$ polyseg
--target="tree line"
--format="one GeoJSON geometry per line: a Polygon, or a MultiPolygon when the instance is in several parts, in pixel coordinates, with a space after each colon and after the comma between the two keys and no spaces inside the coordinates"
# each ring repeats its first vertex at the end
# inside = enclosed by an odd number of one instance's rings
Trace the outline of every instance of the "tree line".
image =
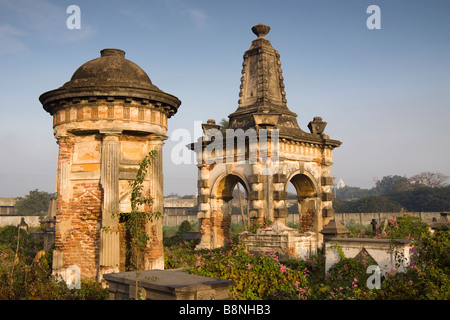
{"type": "Polygon", "coordinates": [[[347,186],[335,190],[336,196],[333,205],[336,212],[398,212],[401,210],[412,212],[427,212],[450,211],[450,187],[446,182],[449,177],[441,173],[423,172],[408,178],[397,175],[385,176],[381,180],[377,181],[375,187],[369,189],[365,189],[357,187],[347,186]]]}
{"type": "Polygon", "coordinates": [[[50,193],[36,189],[29,191],[29,194],[18,198],[14,206],[17,214],[26,216],[35,215],[39,215],[44,216],[48,211],[50,202],[52,198],[56,198],[56,193],[50,193]]]}

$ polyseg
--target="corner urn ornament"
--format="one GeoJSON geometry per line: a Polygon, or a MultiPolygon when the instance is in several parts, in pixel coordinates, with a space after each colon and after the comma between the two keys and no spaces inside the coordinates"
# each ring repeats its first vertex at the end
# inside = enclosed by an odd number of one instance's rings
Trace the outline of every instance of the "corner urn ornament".
{"type": "Polygon", "coordinates": [[[309,122],[308,127],[311,133],[316,134],[322,134],[324,131],[327,124],[327,122],[322,121],[322,118],[320,117],[314,117],[313,121],[309,122]]]}

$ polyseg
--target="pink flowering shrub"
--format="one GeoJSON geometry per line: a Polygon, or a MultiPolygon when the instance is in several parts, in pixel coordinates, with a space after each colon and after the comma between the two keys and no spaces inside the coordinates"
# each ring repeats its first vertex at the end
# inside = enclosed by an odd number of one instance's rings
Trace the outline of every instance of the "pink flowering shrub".
{"type": "MultiPolygon", "coordinates": [[[[375,263],[371,257],[363,254],[357,259],[344,257],[325,273],[325,258],[320,253],[307,260],[292,260],[280,261],[277,254],[273,251],[256,254],[248,253],[243,246],[229,243],[224,248],[196,251],[191,243],[165,248],[167,267],[183,268],[195,274],[233,280],[235,283],[230,293],[231,299],[275,299],[324,300],[355,299],[359,300],[380,299],[450,299],[450,238],[449,231],[435,231],[434,235],[426,232],[412,242],[411,263],[406,272],[399,272],[396,265],[392,266],[386,275],[381,277],[381,289],[369,289],[367,285],[368,277],[373,274],[367,273],[367,268],[375,263]]],[[[398,216],[389,226],[402,231],[402,219],[398,216]]]]}
{"type": "Polygon", "coordinates": [[[375,234],[371,231],[371,226],[352,225],[348,227],[350,234],[345,236],[345,237],[390,239],[400,239],[411,240],[420,239],[423,235],[427,235],[429,232],[427,224],[422,221],[419,217],[412,216],[411,214],[400,214],[402,215],[392,217],[387,219],[386,222],[382,221],[377,224],[375,234]]]}
{"type": "Polygon", "coordinates": [[[368,261],[362,261],[350,258],[343,258],[329,269],[322,281],[316,284],[315,299],[345,300],[350,299],[363,299],[367,298],[370,292],[366,285],[367,279],[369,275],[366,272],[368,265],[368,261]]]}
{"type": "Polygon", "coordinates": [[[296,270],[292,270],[280,262],[275,252],[267,252],[255,254],[247,252],[242,245],[231,245],[225,255],[221,249],[213,251],[204,257],[203,263],[198,267],[188,269],[191,273],[233,280],[235,283],[230,293],[232,299],[295,299],[306,296],[304,290],[307,285],[307,280],[305,275],[302,271],[296,270]]]}
{"type": "Polygon", "coordinates": [[[307,281],[306,276],[303,271],[291,269],[279,261],[278,256],[275,252],[268,252],[253,254],[245,250],[244,246],[229,243],[221,249],[196,251],[187,242],[181,247],[172,246],[165,248],[166,262],[166,268],[184,268],[193,274],[231,280],[234,280],[234,285],[230,292],[230,298],[238,300],[245,299],[302,299],[307,298],[308,294],[307,281]]]}
{"type": "Polygon", "coordinates": [[[403,239],[410,240],[420,239],[424,236],[429,234],[428,225],[419,218],[411,215],[406,214],[404,215],[391,217],[388,222],[384,229],[384,225],[379,224],[377,227],[377,233],[375,237],[376,238],[403,239]]]}
{"type": "Polygon", "coordinates": [[[381,284],[381,289],[374,292],[374,299],[421,300],[427,299],[450,300],[450,232],[447,230],[438,230],[431,234],[426,234],[419,240],[414,241],[414,246],[410,253],[412,254],[411,263],[405,272],[399,272],[394,268],[388,271],[381,284]]]}
{"type": "Polygon", "coordinates": [[[298,299],[302,300],[375,299],[450,299],[450,238],[449,231],[441,230],[431,234],[427,225],[418,218],[406,215],[389,218],[385,223],[379,224],[375,235],[367,228],[358,230],[354,235],[370,237],[411,240],[411,262],[405,272],[398,271],[398,267],[402,262],[402,257],[396,255],[396,262],[381,279],[381,289],[369,289],[367,285],[368,278],[373,274],[367,272],[367,268],[377,262],[363,252],[357,259],[344,257],[325,273],[325,257],[319,253],[310,259],[280,261],[276,252],[266,252],[258,254],[249,253],[240,245],[229,243],[223,248],[212,250],[195,251],[193,243],[185,243],[181,246],[166,247],[166,268],[186,268],[190,273],[232,280],[236,282],[230,293],[231,299],[298,299]]]}

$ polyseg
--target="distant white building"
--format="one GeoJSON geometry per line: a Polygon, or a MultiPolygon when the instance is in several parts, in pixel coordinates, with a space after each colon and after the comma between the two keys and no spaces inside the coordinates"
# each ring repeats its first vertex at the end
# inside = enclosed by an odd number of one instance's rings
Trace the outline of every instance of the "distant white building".
{"type": "Polygon", "coordinates": [[[338,189],[345,187],[345,184],[343,180],[341,179],[343,178],[340,178],[336,186],[337,190],[338,189]]]}

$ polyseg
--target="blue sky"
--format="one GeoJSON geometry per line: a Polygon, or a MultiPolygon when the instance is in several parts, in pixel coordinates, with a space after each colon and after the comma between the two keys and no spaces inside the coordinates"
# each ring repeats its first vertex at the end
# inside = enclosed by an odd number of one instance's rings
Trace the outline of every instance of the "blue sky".
{"type": "MultiPolygon", "coordinates": [[[[62,1],[0,0],[0,197],[24,196],[32,188],[51,192],[55,190],[57,146],[52,131],[52,118],[42,109],[38,95],[64,85],[81,64],[98,57],[102,48],[119,48],[126,51],[126,57],[139,65],[159,88],[178,97],[182,102],[179,112],[169,120],[169,136],[175,129],[184,128],[194,133],[194,122],[225,118],[237,108],[243,54],[255,37],[251,31],[253,25],[263,23],[271,26],[271,32],[266,36],[280,53],[289,109],[298,114],[298,123],[304,131],[314,116],[320,116],[329,123],[325,132],[332,138],[343,141],[343,145],[334,151],[332,174],[349,185],[370,188],[374,183],[373,178],[396,174],[408,177],[423,171],[440,172],[450,176],[450,18],[450,2],[445,0],[430,0],[388,1],[382,0],[232,1],[192,1],[170,0],[138,1],[62,1]],[[66,26],[67,6],[77,4],[81,11],[81,30],[69,30],[66,26]],[[381,10],[381,30],[369,30],[366,25],[368,5],[377,4],[381,10]]],[[[164,193],[191,194],[196,191],[197,169],[195,165],[174,165],[170,160],[171,149],[179,142],[168,140],[164,148],[164,193]]]]}

